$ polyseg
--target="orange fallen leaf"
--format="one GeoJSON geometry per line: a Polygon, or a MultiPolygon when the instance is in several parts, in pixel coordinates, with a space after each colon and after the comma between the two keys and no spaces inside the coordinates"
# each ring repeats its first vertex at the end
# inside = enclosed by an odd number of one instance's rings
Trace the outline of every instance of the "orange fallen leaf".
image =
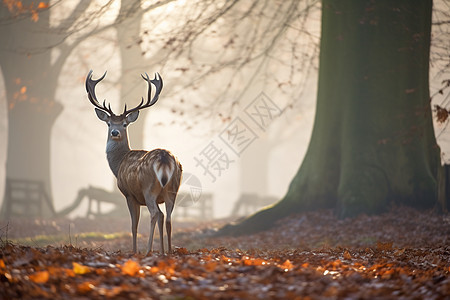
{"type": "Polygon", "coordinates": [[[92,270],[89,267],[79,264],[75,262],[72,263],[73,267],[73,270],[75,274],[81,275],[89,273],[92,270]]]}
{"type": "Polygon", "coordinates": [[[29,279],[35,283],[40,283],[38,284],[46,283],[49,279],[49,272],[47,271],[41,271],[30,275],[29,278],[29,279]]]}
{"type": "Polygon", "coordinates": [[[244,259],[244,261],[243,261],[245,265],[250,265],[257,266],[266,265],[269,263],[263,259],[259,258],[251,258],[249,259],[244,259]]]}
{"type": "Polygon", "coordinates": [[[166,274],[164,275],[169,276],[170,276],[174,274],[175,272],[175,265],[176,261],[174,259],[170,259],[166,261],[161,261],[159,262],[157,267],[161,272],[165,272],[166,274]]]}
{"type": "Polygon", "coordinates": [[[343,255],[344,259],[345,259],[349,260],[353,258],[352,257],[348,250],[345,250],[343,255]]]}
{"type": "Polygon", "coordinates": [[[6,269],[6,266],[3,260],[1,258],[0,260],[0,269],[6,269]]]}
{"type": "Polygon", "coordinates": [[[331,262],[330,261],[331,270],[337,270],[342,267],[342,263],[341,260],[337,259],[338,260],[335,260],[331,262]]]}
{"type": "Polygon", "coordinates": [[[231,262],[231,259],[228,257],[224,255],[223,256],[222,254],[221,259],[223,262],[227,262],[227,263],[231,262]]]}
{"type": "Polygon", "coordinates": [[[121,268],[124,275],[135,276],[135,274],[139,272],[140,268],[140,265],[136,262],[130,259],[123,264],[121,268]]]}
{"type": "Polygon", "coordinates": [[[286,271],[292,270],[294,267],[294,266],[290,260],[288,258],[284,263],[280,265],[280,268],[286,271]]]}
{"type": "Polygon", "coordinates": [[[95,288],[95,286],[92,282],[88,281],[86,282],[84,282],[77,285],[77,291],[82,294],[86,294],[87,293],[95,288]]]}

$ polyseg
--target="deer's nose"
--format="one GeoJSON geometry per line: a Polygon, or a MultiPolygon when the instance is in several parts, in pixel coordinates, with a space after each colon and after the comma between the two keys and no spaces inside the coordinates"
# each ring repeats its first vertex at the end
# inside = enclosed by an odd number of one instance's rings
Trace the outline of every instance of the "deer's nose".
{"type": "Polygon", "coordinates": [[[114,137],[119,137],[120,136],[120,132],[117,130],[115,129],[111,131],[111,136],[114,137]]]}

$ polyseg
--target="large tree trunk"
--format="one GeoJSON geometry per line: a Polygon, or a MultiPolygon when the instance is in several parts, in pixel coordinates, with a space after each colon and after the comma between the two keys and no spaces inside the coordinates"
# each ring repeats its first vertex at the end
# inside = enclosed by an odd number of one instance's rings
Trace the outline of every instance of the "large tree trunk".
{"type": "MultiPolygon", "coordinates": [[[[4,76],[8,109],[8,140],[6,170],[6,179],[30,180],[43,182],[45,191],[51,200],[50,161],[51,155],[50,151],[51,129],[57,117],[62,110],[62,106],[53,100],[57,85],[57,74],[51,71],[51,53],[48,49],[49,39],[48,32],[44,29],[49,28],[49,13],[41,13],[37,22],[28,17],[19,18],[15,21],[0,26],[0,38],[1,42],[0,57],[0,65],[4,76]]],[[[4,5],[0,5],[0,18],[7,19],[11,14],[4,5]]],[[[43,207],[44,216],[49,214],[51,210],[44,202],[43,207]]],[[[6,199],[3,201],[2,214],[4,216],[6,199]]]]}
{"type": "Polygon", "coordinates": [[[322,29],[317,110],[311,141],[305,158],[297,174],[292,181],[287,195],[277,204],[252,216],[240,224],[223,228],[221,234],[242,234],[267,229],[277,220],[294,212],[324,208],[335,208],[340,217],[354,216],[361,213],[378,213],[388,208],[391,203],[399,203],[421,208],[429,208],[437,203],[437,174],[440,163],[439,149],[436,142],[432,125],[428,82],[432,0],[408,1],[379,0],[375,1],[347,0],[338,1],[324,0],[322,10],[322,29]]]}
{"type": "MultiPolygon", "coordinates": [[[[90,1],[80,1],[66,19],[59,19],[59,25],[50,25],[50,15],[49,0],[39,1],[39,8],[34,0],[12,2],[7,4],[0,4],[0,20],[4,21],[0,27],[0,64],[5,82],[8,110],[8,147],[6,173],[6,180],[13,179],[38,181],[43,183],[44,191],[51,202],[42,208],[43,217],[50,215],[52,203],[50,167],[51,131],[56,120],[63,108],[62,104],[56,101],[55,96],[59,76],[63,66],[70,53],[79,43],[92,34],[101,30],[95,30],[68,43],[64,43],[65,38],[71,33],[73,25],[89,6],[90,1]],[[52,49],[59,50],[52,53],[52,49]]],[[[0,215],[5,218],[5,198],[0,215]]]]}

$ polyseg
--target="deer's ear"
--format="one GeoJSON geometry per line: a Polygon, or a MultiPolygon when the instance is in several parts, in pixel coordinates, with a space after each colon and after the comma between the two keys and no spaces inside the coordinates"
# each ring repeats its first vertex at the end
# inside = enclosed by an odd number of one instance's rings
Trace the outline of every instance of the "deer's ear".
{"type": "Polygon", "coordinates": [[[131,123],[136,121],[139,115],[139,110],[138,110],[136,111],[135,111],[127,115],[126,119],[128,123],[131,123]]]}
{"type": "Polygon", "coordinates": [[[106,122],[109,120],[109,115],[103,111],[97,108],[95,108],[95,111],[99,119],[106,122]]]}

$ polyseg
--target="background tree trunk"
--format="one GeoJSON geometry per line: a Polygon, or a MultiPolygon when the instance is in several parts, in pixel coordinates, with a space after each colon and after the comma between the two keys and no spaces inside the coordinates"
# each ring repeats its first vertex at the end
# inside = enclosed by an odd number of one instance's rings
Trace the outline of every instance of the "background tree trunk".
{"type": "Polygon", "coordinates": [[[388,208],[391,203],[399,203],[421,208],[429,208],[437,203],[437,174],[440,163],[439,151],[434,134],[429,96],[429,60],[432,1],[398,1],[380,0],[374,1],[346,0],[340,1],[324,0],[322,8],[322,28],[318,92],[316,116],[311,141],[304,160],[284,199],[272,207],[259,212],[237,225],[224,227],[221,234],[238,234],[249,233],[269,228],[273,222],[294,212],[324,208],[335,208],[340,217],[354,216],[361,213],[379,213],[388,208]]]}
{"type": "MultiPolygon", "coordinates": [[[[44,183],[45,190],[51,200],[50,159],[50,151],[51,129],[56,119],[62,110],[62,105],[54,100],[59,72],[52,72],[51,53],[48,49],[49,41],[48,32],[42,28],[49,28],[49,13],[40,13],[37,23],[28,16],[0,27],[0,38],[1,42],[0,55],[0,65],[4,76],[8,109],[8,140],[6,170],[6,178],[15,179],[37,180],[44,183]]],[[[8,10],[4,5],[0,5],[0,18],[6,19],[10,16],[8,10]]],[[[51,212],[44,204],[43,211],[44,216],[51,212]]],[[[5,200],[2,207],[2,216],[5,208],[5,200]]],[[[59,38],[55,34],[54,38],[59,38]]]]}
{"type": "MultiPolygon", "coordinates": [[[[121,76],[119,80],[121,84],[120,89],[120,96],[121,108],[122,110],[126,102],[129,108],[136,106],[142,98],[146,99],[147,92],[146,87],[146,82],[141,78],[140,74],[146,72],[143,68],[143,63],[145,59],[142,54],[139,41],[140,39],[141,24],[143,13],[141,7],[141,1],[121,1],[121,6],[119,15],[116,21],[116,26],[119,50],[121,59],[122,69],[121,76]],[[141,92],[145,90],[145,93],[141,92]]],[[[146,109],[139,112],[141,121],[133,124],[129,134],[130,145],[132,149],[143,149],[143,143],[146,109]]],[[[153,75],[151,70],[147,70],[150,76],[153,80],[153,75]]],[[[115,113],[119,114],[123,111],[118,111],[115,113]]]]}

